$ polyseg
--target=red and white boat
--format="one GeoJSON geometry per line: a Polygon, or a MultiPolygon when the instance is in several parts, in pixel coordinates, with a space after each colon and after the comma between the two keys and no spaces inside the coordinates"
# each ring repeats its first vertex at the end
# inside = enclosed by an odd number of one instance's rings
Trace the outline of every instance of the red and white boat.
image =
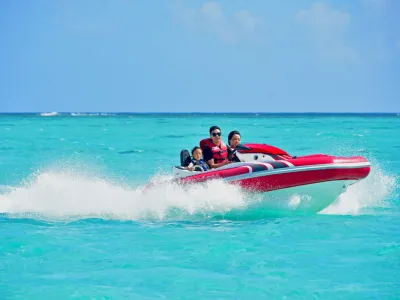
{"type": "Polygon", "coordinates": [[[264,144],[244,144],[237,148],[236,155],[240,161],[226,165],[222,167],[203,172],[189,171],[182,166],[173,167],[173,175],[176,181],[188,183],[203,182],[218,178],[230,183],[239,185],[246,190],[280,196],[301,195],[324,198],[317,206],[313,205],[316,210],[320,210],[332,203],[341,194],[346,191],[347,187],[367,177],[370,172],[371,166],[367,159],[359,156],[349,157],[341,157],[322,154],[309,155],[296,157],[290,155],[285,151],[276,147],[264,144]]]}

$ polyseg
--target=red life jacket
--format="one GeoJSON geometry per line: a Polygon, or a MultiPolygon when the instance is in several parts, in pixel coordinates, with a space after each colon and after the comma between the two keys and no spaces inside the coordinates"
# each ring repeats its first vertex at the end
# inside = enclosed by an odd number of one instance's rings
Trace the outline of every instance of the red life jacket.
{"type": "Polygon", "coordinates": [[[200,147],[204,152],[206,147],[210,148],[213,156],[214,162],[216,164],[228,161],[228,149],[226,145],[223,141],[220,141],[220,145],[219,147],[215,145],[211,139],[212,138],[207,138],[209,139],[204,139],[200,141],[200,147]]]}

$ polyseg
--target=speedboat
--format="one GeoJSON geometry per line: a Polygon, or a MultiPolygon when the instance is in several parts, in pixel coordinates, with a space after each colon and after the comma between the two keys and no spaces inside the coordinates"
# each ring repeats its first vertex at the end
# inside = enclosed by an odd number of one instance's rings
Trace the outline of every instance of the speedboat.
{"type": "Polygon", "coordinates": [[[172,167],[174,180],[184,183],[195,183],[204,182],[215,179],[221,179],[226,182],[237,185],[248,191],[282,196],[305,195],[311,197],[323,197],[325,200],[316,205],[315,210],[321,210],[333,202],[351,185],[367,177],[371,169],[371,165],[368,160],[361,156],[345,157],[322,154],[317,154],[302,156],[291,156],[285,151],[272,145],[251,143],[252,144],[242,144],[236,147],[235,152],[238,162],[233,162],[224,166],[206,171],[188,171],[185,165],[189,153],[182,150],[181,155],[181,165],[172,167]]]}

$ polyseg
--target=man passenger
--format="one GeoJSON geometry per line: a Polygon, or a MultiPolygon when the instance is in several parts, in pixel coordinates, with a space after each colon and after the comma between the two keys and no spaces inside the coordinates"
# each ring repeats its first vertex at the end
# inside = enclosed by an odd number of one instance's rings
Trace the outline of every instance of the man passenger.
{"type": "Polygon", "coordinates": [[[229,149],[226,144],[222,140],[221,134],[221,129],[217,126],[212,126],[209,130],[210,134],[210,138],[203,141],[205,142],[203,154],[204,154],[204,159],[211,168],[216,168],[232,163],[228,159],[229,149]]]}

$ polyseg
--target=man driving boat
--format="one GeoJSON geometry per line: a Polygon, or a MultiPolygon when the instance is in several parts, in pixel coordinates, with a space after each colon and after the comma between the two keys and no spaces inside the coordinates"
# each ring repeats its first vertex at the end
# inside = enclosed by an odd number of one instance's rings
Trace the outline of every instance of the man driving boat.
{"type": "Polygon", "coordinates": [[[228,159],[228,157],[230,150],[228,146],[222,141],[221,133],[221,129],[217,126],[212,126],[209,130],[210,134],[210,138],[201,141],[200,146],[203,150],[204,159],[211,168],[216,168],[232,163],[228,159]]]}

